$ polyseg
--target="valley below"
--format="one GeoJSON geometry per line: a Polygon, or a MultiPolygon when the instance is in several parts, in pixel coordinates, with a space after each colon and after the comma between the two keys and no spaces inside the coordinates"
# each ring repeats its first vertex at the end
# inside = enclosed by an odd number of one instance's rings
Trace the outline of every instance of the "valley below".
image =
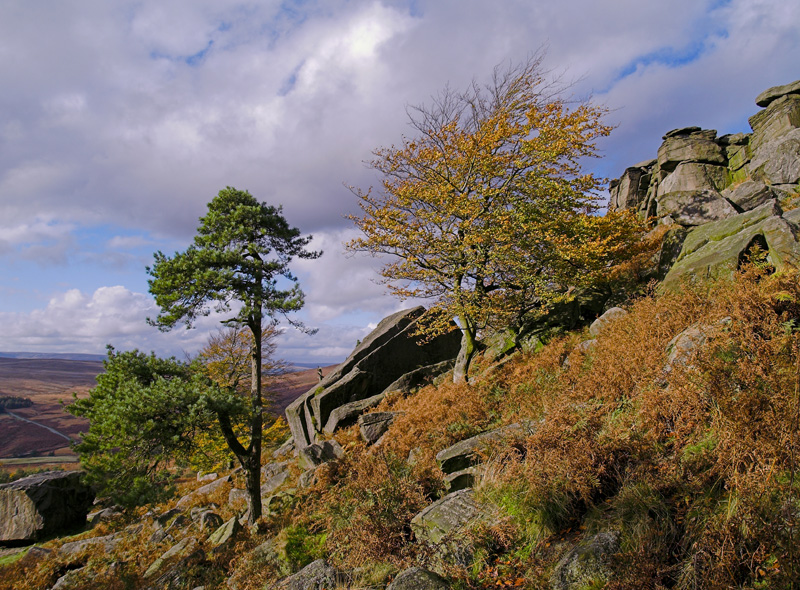
{"type": "MultiPolygon", "coordinates": [[[[0,396],[17,396],[30,399],[33,403],[30,407],[14,409],[6,413],[0,413],[0,468],[15,469],[77,463],[78,459],[70,445],[89,426],[85,419],[76,417],[65,411],[64,406],[72,402],[74,395],[85,397],[96,384],[96,378],[103,370],[103,363],[99,361],[38,358],[34,359],[0,358],[0,396]]],[[[316,368],[289,373],[274,388],[274,410],[281,414],[292,401],[310,389],[319,380],[316,368]]],[[[332,370],[332,366],[322,368],[325,376],[332,370]]]]}

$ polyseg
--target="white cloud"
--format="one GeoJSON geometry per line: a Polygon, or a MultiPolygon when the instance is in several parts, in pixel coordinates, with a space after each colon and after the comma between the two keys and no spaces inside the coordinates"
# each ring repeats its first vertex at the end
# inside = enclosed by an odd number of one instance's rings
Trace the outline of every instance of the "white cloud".
{"type": "MultiPolygon", "coordinates": [[[[209,200],[226,185],[248,190],[259,199],[282,205],[289,223],[315,235],[326,256],[295,265],[308,298],[304,318],[322,328],[315,340],[291,339],[291,347],[348,352],[362,327],[403,306],[375,282],[378,261],[343,255],[341,242],[354,234],[345,214],[358,212],[356,200],[341,182],[365,188],[380,181],[363,163],[375,148],[399,143],[408,128],[405,105],[425,103],[448,83],[458,90],[474,78],[485,81],[495,64],[521,61],[543,44],[550,46],[545,66],[579,81],[571,88],[578,96],[590,93],[613,109],[608,119],[620,126],[601,146],[606,157],[595,164],[603,175],[615,176],[635,162],[654,156],[664,131],[695,123],[727,132],[757,111],[752,99],[766,87],[796,80],[800,38],[800,4],[783,0],[678,0],[667,2],[565,0],[561,2],[458,0],[332,0],[321,3],[227,0],[119,0],[65,0],[57,3],[15,2],[0,5],[0,79],[6,81],[0,99],[0,269],[19,258],[67,268],[82,299],[55,296],[56,302],[33,313],[16,315],[10,306],[2,312],[5,320],[18,322],[14,343],[24,336],[63,347],[92,347],[114,332],[143,348],[190,345],[197,333],[161,336],[143,324],[148,298],[141,294],[144,270],[137,248],[186,247],[209,200]],[[102,293],[81,283],[81,274],[98,276],[110,266],[140,268],[141,276],[118,293],[102,293]]],[[[37,289],[43,290],[47,269],[39,269],[37,289]]]]}
{"type": "Polygon", "coordinates": [[[390,295],[387,287],[380,282],[379,270],[382,265],[381,259],[358,253],[347,253],[344,244],[359,235],[354,228],[316,234],[309,248],[325,252],[318,260],[298,260],[293,266],[297,271],[301,286],[306,294],[306,312],[311,322],[324,322],[336,319],[343,315],[354,314],[379,319],[401,309],[415,306],[420,303],[412,300],[402,301],[390,295]]]}
{"type": "Polygon", "coordinates": [[[211,318],[203,318],[196,330],[189,331],[178,328],[166,335],[146,323],[146,317],[155,317],[159,311],[154,302],[148,295],[133,292],[121,286],[100,287],[89,295],[75,288],[54,295],[45,307],[26,313],[1,312],[0,321],[4,327],[0,342],[0,351],[35,351],[102,354],[108,343],[122,350],[133,348],[156,351],[162,354],[183,356],[183,351],[196,352],[204,343],[209,330],[219,324],[211,318]]]}

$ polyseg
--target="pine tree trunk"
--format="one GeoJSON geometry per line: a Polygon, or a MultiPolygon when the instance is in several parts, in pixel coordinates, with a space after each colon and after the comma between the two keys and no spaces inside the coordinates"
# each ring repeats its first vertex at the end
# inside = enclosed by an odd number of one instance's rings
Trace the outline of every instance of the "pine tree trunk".
{"type": "Polygon", "coordinates": [[[262,507],[260,487],[263,416],[262,387],[261,378],[262,335],[261,317],[250,324],[253,338],[253,344],[251,350],[251,397],[252,401],[251,440],[249,450],[247,473],[247,488],[250,511],[248,522],[253,525],[262,515],[262,507]]]}

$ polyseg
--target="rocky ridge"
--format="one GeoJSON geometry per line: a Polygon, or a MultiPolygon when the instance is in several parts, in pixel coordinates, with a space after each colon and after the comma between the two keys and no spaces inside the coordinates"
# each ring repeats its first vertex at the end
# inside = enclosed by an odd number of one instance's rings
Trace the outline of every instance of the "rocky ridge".
{"type": "Polygon", "coordinates": [[[750,117],[751,133],[717,136],[717,131],[691,127],[676,129],[666,133],[654,159],[641,162],[626,169],[620,178],[610,183],[609,210],[628,209],[637,211],[641,218],[654,218],[670,227],[659,256],[656,275],[668,286],[675,285],[684,277],[709,277],[729,272],[740,264],[746,252],[756,244],[767,253],[769,262],[779,269],[800,264],[798,193],[800,178],[800,83],[795,83],[771,88],[759,95],[756,102],[763,110],[750,117]]]}

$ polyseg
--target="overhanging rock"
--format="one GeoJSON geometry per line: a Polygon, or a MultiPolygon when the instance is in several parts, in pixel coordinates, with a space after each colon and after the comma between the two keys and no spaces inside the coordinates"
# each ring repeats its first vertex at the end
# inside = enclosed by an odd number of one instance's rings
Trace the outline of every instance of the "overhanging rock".
{"type": "Polygon", "coordinates": [[[386,318],[360,343],[349,357],[316,387],[304,394],[286,408],[286,417],[298,450],[313,444],[338,408],[378,395],[394,382],[408,373],[455,358],[460,347],[461,334],[458,329],[425,342],[423,337],[414,335],[416,323],[425,311],[422,306],[398,312],[386,318]]]}

